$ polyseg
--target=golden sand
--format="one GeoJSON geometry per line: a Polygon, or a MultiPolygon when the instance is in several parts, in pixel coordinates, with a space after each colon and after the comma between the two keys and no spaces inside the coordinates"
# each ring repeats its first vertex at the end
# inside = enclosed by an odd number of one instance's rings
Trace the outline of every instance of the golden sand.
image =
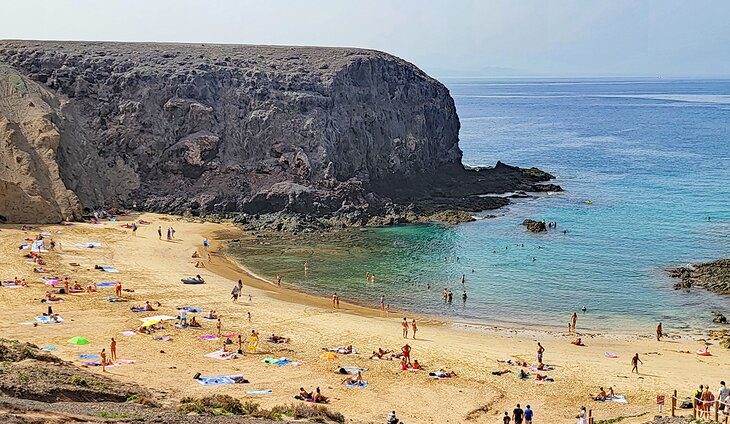
{"type": "Polygon", "coordinates": [[[657,342],[649,329],[642,335],[582,335],[586,347],[570,345],[574,337],[561,332],[455,325],[419,316],[418,340],[408,340],[415,357],[428,369],[421,372],[398,372],[398,361],[368,360],[370,353],[379,347],[398,351],[404,343],[401,333],[401,315],[382,316],[379,311],[344,303],[335,311],[329,300],[275,287],[252,276],[218,253],[219,240],[241,236],[234,225],[195,222],[148,213],[139,217],[153,222],[133,234],[118,222],[64,226],[44,226],[24,233],[16,226],[0,226],[0,279],[25,278],[32,287],[16,289],[0,288],[0,326],[2,337],[55,346],[57,356],[81,364],[78,354],[108,350],[111,336],[117,339],[119,358],[135,360],[134,364],[110,368],[107,374],[147,386],[171,406],[181,397],[221,393],[260,403],[264,407],[296,402],[292,397],[302,386],[309,391],[318,385],[331,400],[330,407],[344,414],[352,422],[384,422],[388,411],[395,410],[406,423],[498,422],[498,417],[517,403],[531,405],[538,423],[573,423],[581,405],[586,405],[598,419],[642,415],[621,422],[642,423],[657,413],[656,396],[676,389],[686,395],[698,384],[709,384],[714,388],[729,375],[730,352],[711,345],[714,356],[704,357],[679,351],[696,352],[701,343],[688,337],[657,342]],[[31,321],[48,307],[39,302],[48,287],[42,283],[32,264],[18,248],[24,238],[33,238],[41,231],[50,231],[59,247],[45,255],[53,275],[67,276],[82,283],[119,280],[134,293],[125,293],[128,303],[108,303],[105,296],[113,294],[113,288],[99,288],[98,293],[65,295],[65,301],[51,305],[65,320],[65,324],[31,326],[18,324],[31,321]],[[207,310],[214,309],[222,316],[223,333],[249,334],[253,328],[260,332],[262,341],[259,352],[225,362],[203,356],[221,347],[221,341],[202,340],[197,336],[215,333],[215,323],[197,315],[204,328],[178,329],[169,321],[156,335],[170,335],[172,340],[160,343],[148,335],[123,336],[121,332],[139,327],[141,317],[161,314],[176,316],[176,306],[191,305],[207,310]],[[545,346],[545,362],[557,369],[546,373],[556,382],[536,382],[533,375],[523,382],[515,377],[519,367],[502,364],[497,360],[513,359],[534,363],[537,340],[545,346]],[[242,385],[201,386],[191,378],[197,372],[207,375],[242,373],[251,383],[242,385]],[[342,376],[334,372],[341,364],[369,368],[363,375],[369,386],[350,390],[341,384],[342,376]],[[628,404],[594,402],[587,395],[600,387],[610,387],[630,400],[628,404]],[[207,236],[212,242],[212,262],[196,269],[191,255],[207,236]],[[352,344],[360,353],[331,361],[320,358],[322,348],[352,344]],[[264,357],[285,357],[304,362],[299,366],[278,366],[261,363],[264,357]],[[163,304],[156,313],[132,313],[128,307],[149,301],[163,304]],[[427,372],[443,368],[457,372],[458,377],[441,381],[429,378],[427,372]],[[176,228],[175,241],[158,240],[157,226],[176,228]],[[238,303],[231,302],[230,290],[240,277],[245,285],[238,303]],[[644,363],[638,375],[630,373],[630,358],[637,351],[644,363]],[[262,342],[271,333],[292,338],[290,343],[276,345],[262,342]],[[206,279],[205,285],[183,285],[179,279],[199,274],[206,279]],[[89,338],[91,344],[77,347],[66,341],[75,335],[89,338]],[[95,264],[115,266],[121,273],[106,273],[93,269],[95,264]],[[91,249],[73,246],[87,241],[101,242],[103,246],[91,249]],[[247,390],[273,389],[270,395],[246,395],[247,390]],[[509,369],[514,373],[498,376],[491,375],[491,371],[509,369]],[[606,351],[620,355],[616,360],[604,357],[606,351]]]}

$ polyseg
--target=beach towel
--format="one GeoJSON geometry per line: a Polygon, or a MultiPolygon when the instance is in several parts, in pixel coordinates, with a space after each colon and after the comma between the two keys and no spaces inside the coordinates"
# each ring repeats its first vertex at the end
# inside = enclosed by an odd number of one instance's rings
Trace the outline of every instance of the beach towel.
{"type": "Polygon", "coordinates": [[[102,245],[102,243],[98,242],[86,242],[82,243],[78,243],[74,244],[74,246],[82,248],[90,248],[101,247],[102,245]]]}
{"type": "Polygon", "coordinates": [[[106,301],[112,303],[118,303],[127,302],[127,299],[122,298],[117,296],[107,296],[106,301]]]}
{"type": "Polygon", "coordinates": [[[443,371],[434,371],[436,372],[431,372],[429,373],[429,377],[439,380],[444,379],[452,378],[452,376],[443,371]]]}
{"type": "Polygon", "coordinates": [[[172,340],[172,337],[170,336],[162,336],[164,337],[155,338],[156,341],[161,342],[166,342],[172,340]]]}
{"type": "MultiPolygon", "coordinates": [[[[122,359],[118,359],[113,361],[105,367],[109,368],[121,366],[131,364],[133,364],[137,361],[131,360],[122,359]]],[[[99,361],[90,361],[82,363],[87,366],[101,366],[101,362],[99,361]]]]}
{"type": "Polygon", "coordinates": [[[529,370],[537,372],[543,372],[556,370],[554,366],[545,365],[542,370],[539,370],[537,366],[538,365],[534,365],[530,367],[529,370]]]}
{"type": "Polygon", "coordinates": [[[284,366],[288,364],[293,362],[292,360],[284,358],[281,359],[273,363],[274,364],[280,366],[284,366]]]}
{"type": "Polygon", "coordinates": [[[191,306],[185,306],[181,307],[177,307],[178,310],[186,310],[187,312],[198,313],[200,313],[204,311],[202,310],[204,309],[191,306]]]}
{"type": "Polygon", "coordinates": [[[102,282],[97,284],[97,287],[104,287],[115,286],[116,284],[116,282],[112,281],[104,281],[102,282]]]}
{"type": "Polygon", "coordinates": [[[237,357],[237,354],[233,352],[226,352],[219,350],[218,350],[205,355],[204,356],[209,358],[221,360],[228,360],[233,359],[237,357]]]}
{"type": "Polygon", "coordinates": [[[100,269],[101,270],[108,273],[118,273],[121,272],[117,269],[110,266],[101,266],[100,269]]]}
{"type": "Polygon", "coordinates": [[[274,393],[272,389],[267,389],[265,390],[250,390],[246,392],[247,394],[254,395],[262,395],[274,393]]]}
{"type": "Polygon", "coordinates": [[[38,323],[43,324],[60,324],[64,322],[63,318],[59,316],[53,317],[43,315],[45,316],[39,316],[35,317],[35,321],[38,323]]]}
{"type": "Polygon", "coordinates": [[[619,357],[618,355],[612,352],[605,352],[604,355],[607,358],[614,359],[619,357]]]}
{"type": "Polygon", "coordinates": [[[54,286],[62,283],[61,282],[61,281],[57,279],[47,279],[43,278],[42,280],[44,280],[45,284],[48,285],[54,286]]]}
{"type": "Polygon", "coordinates": [[[174,320],[177,318],[176,317],[164,315],[156,315],[158,316],[154,316],[143,318],[139,318],[140,321],[145,322],[156,320],[159,321],[174,320]]]}
{"type": "Polygon", "coordinates": [[[620,403],[627,404],[629,403],[625,396],[623,395],[617,395],[612,397],[608,397],[602,402],[607,402],[620,403]]]}
{"type": "Polygon", "coordinates": [[[367,368],[362,368],[354,366],[343,366],[338,369],[334,372],[345,375],[354,375],[358,373],[358,372],[362,372],[367,371],[367,368]]]}
{"type": "Polygon", "coordinates": [[[137,308],[133,307],[129,309],[133,312],[139,313],[141,312],[145,312],[147,311],[143,308],[137,308]]]}
{"type": "Polygon", "coordinates": [[[96,359],[100,358],[100,355],[98,354],[81,354],[80,353],[79,358],[84,359],[96,359]]]}
{"type": "Polygon", "coordinates": [[[365,381],[361,381],[359,382],[346,382],[345,385],[346,387],[351,388],[363,388],[367,386],[367,382],[365,381]]]}
{"type": "Polygon", "coordinates": [[[48,351],[53,351],[57,350],[57,348],[53,346],[47,345],[41,347],[41,350],[48,351]]]}
{"type": "Polygon", "coordinates": [[[64,301],[63,299],[54,300],[42,299],[39,301],[42,303],[60,303],[64,301]]]}
{"type": "Polygon", "coordinates": [[[122,331],[121,334],[125,336],[133,336],[137,334],[133,331],[122,331]]]}
{"type": "Polygon", "coordinates": [[[210,334],[206,334],[208,335],[203,335],[197,336],[200,338],[198,339],[209,340],[217,340],[218,338],[217,336],[210,334]]]}
{"type": "Polygon", "coordinates": [[[220,385],[235,384],[239,384],[248,383],[248,380],[244,379],[242,374],[233,374],[231,375],[226,375],[214,376],[206,377],[202,376],[196,379],[198,383],[205,386],[220,385]]]}
{"type": "Polygon", "coordinates": [[[353,349],[349,353],[346,347],[336,347],[334,348],[326,348],[325,350],[327,351],[345,355],[354,354],[358,354],[357,350],[353,349]]]}

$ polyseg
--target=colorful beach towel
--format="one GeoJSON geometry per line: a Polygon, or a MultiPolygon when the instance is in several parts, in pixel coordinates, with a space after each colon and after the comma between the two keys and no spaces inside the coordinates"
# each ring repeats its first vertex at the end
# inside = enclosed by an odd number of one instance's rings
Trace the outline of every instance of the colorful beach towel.
{"type": "Polygon", "coordinates": [[[101,355],[97,354],[81,354],[77,356],[82,359],[99,359],[101,355]]]}
{"type": "Polygon", "coordinates": [[[196,313],[200,313],[204,311],[202,308],[195,307],[191,306],[184,306],[182,307],[177,307],[178,310],[186,310],[187,312],[196,313]]]}
{"type": "Polygon", "coordinates": [[[629,403],[625,396],[623,395],[617,395],[612,397],[608,397],[602,402],[607,402],[620,403],[627,404],[629,403]]]}
{"type": "Polygon", "coordinates": [[[116,282],[112,281],[102,281],[102,282],[97,284],[97,287],[104,287],[115,286],[116,284],[116,282]]]}
{"type": "Polygon", "coordinates": [[[108,273],[118,273],[121,272],[117,269],[113,267],[109,266],[101,266],[100,269],[101,270],[108,273]]]}
{"type": "Polygon", "coordinates": [[[619,357],[618,355],[612,352],[604,352],[604,356],[607,358],[614,359],[619,357]]]}
{"type": "Polygon", "coordinates": [[[210,334],[205,334],[207,335],[202,335],[198,336],[199,339],[208,340],[218,340],[218,337],[214,335],[210,334]]]}
{"type": "Polygon", "coordinates": [[[98,242],[85,242],[83,243],[75,243],[74,245],[75,247],[84,248],[91,248],[102,247],[102,243],[98,242]]]}

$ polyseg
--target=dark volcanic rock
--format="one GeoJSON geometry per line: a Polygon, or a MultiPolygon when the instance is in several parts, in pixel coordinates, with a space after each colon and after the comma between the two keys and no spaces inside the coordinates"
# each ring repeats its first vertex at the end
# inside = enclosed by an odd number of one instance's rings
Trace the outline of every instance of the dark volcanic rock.
{"type": "Polygon", "coordinates": [[[696,264],[686,267],[681,267],[669,270],[669,276],[680,279],[673,287],[678,290],[681,289],[688,290],[693,287],[700,287],[718,294],[730,294],[730,259],[722,259],[711,262],[696,264]]]}
{"type": "Polygon", "coordinates": [[[527,227],[528,230],[534,233],[548,232],[547,231],[547,227],[545,222],[541,221],[537,221],[530,219],[525,219],[522,223],[522,225],[527,227]]]}
{"type": "Polygon", "coordinates": [[[14,98],[33,94],[31,106],[26,102],[0,103],[0,118],[5,118],[8,135],[24,130],[15,110],[43,109],[36,121],[46,126],[52,139],[50,156],[44,143],[36,149],[51,162],[39,171],[20,169],[20,182],[11,181],[13,192],[1,193],[16,203],[10,214],[0,206],[0,213],[13,221],[27,218],[16,213],[23,205],[55,211],[42,219],[50,221],[77,214],[79,207],[118,206],[197,216],[247,214],[239,219],[251,223],[284,219],[332,219],[343,225],[366,225],[373,217],[398,216],[406,221],[408,214],[430,215],[449,210],[468,212],[498,207],[508,201],[479,198],[479,194],[515,191],[558,191],[560,187],[543,183],[553,176],[536,169],[520,169],[499,163],[491,169],[464,169],[458,144],[459,119],[448,89],[412,64],[382,52],[351,48],[28,41],[0,41],[0,58],[14,74],[0,74],[7,87],[24,87],[14,98]],[[38,199],[36,181],[47,182],[53,198],[38,199]],[[26,198],[46,203],[31,206],[26,198]]]}

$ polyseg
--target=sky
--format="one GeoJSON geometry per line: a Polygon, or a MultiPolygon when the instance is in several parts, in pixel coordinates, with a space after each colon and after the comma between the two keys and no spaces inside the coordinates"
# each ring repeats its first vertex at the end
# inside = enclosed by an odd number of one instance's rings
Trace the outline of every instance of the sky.
{"type": "Polygon", "coordinates": [[[730,1],[700,0],[683,1],[667,0],[554,0],[548,1],[388,0],[258,0],[1,0],[0,9],[5,18],[0,26],[0,39],[108,40],[336,46],[371,48],[388,52],[410,61],[436,77],[473,76],[730,76],[730,1]]]}

